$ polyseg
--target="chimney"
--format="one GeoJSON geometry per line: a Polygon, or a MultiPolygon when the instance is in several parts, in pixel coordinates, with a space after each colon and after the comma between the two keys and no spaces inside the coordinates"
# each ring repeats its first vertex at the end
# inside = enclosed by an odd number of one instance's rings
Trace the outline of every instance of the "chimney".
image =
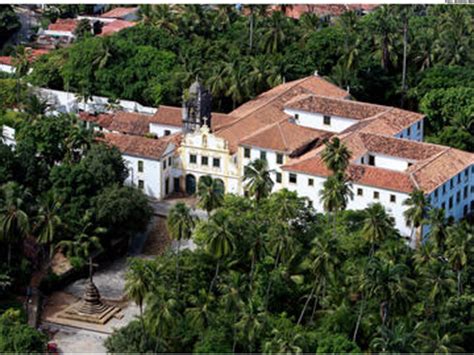
{"type": "Polygon", "coordinates": [[[318,70],[315,70],[314,72],[314,76],[320,76],[318,74],[318,70]]]}
{"type": "Polygon", "coordinates": [[[346,88],[347,93],[350,93],[350,87],[349,84],[346,88]]]}

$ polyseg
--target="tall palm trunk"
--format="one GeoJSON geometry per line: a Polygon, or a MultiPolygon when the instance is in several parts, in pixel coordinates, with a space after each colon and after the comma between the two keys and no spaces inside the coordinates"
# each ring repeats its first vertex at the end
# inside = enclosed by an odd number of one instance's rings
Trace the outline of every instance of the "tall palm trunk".
{"type": "Polygon", "coordinates": [[[217,280],[218,275],[220,266],[220,260],[218,260],[216,266],[215,274],[211,282],[209,290],[209,294],[211,292],[213,288],[215,283],[217,280]]]}
{"type": "Polygon", "coordinates": [[[463,292],[462,287],[461,273],[461,269],[460,268],[457,272],[457,293],[459,297],[462,293],[463,292]]]}
{"type": "Polygon", "coordinates": [[[253,43],[254,24],[254,18],[253,9],[251,6],[250,10],[249,23],[249,46],[250,52],[252,51],[253,43]]]}
{"type": "Polygon", "coordinates": [[[301,324],[301,322],[303,318],[310,301],[312,298],[314,294],[316,287],[316,283],[315,283],[312,288],[310,294],[307,299],[305,303],[301,313],[298,320],[297,325],[301,324]]]}
{"type": "Polygon", "coordinates": [[[402,80],[402,87],[401,106],[403,109],[404,103],[404,101],[407,87],[406,86],[406,82],[407,60],[407,53],[408,31],[408,16],[404,16],[403,33],[403,59],[402,80]]]}
{"type": "MultiPolygon", "coordinates": [[[[268,284],[267,287],[265,295],[265,307],[267,307],[268,303],[270,290],[272,285],[272,278],[270,275],[270,279],[268,284]]],[[[276,256],[274,265],[273,272],[275,271],[278,265],[280,257],[281,252],[281,248],[279,247],[277,251],[277,255],[276,256]]]]}
{"type": "Polygon", "coordinates": [[[362,317],[365,304],[365,302],[363,299],[361,302],[360,311],[357,320],[355,329],[353,334],[353,338],[352,341],[355,342],[356,342],[357,337],[360,324],[362,317]]]}

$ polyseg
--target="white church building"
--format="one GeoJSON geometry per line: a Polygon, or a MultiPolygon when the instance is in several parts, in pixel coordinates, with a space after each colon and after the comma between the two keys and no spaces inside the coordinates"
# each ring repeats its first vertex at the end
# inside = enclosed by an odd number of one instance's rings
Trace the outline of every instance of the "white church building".
{"type": "Polygon", "coordinates": [[[319,194],[325,180],[330,174],[321,157],[325,140],[337,136],[349,149],[352,154],[348,171],[354,196],[348,204],[349,209],[364,209],[372,203],[379,202],[395,217],[396,226],[403,235],[410,236],[411,230],[402,214],[407,207],[402,204],[414,189],[423,190],[433,206],[445,209],[446,217],[461,218],[474,210],[474,154],[443,146],[423,142],[423,115],[397,108],[355,101],[343,90],[316,75],[282,84],[260,95],[227,114],[211,113],[211,94],[198,81],[193,84],[182,107],[161,106],[156,110],[141,112],[112,111],[104,112],[81,112],[80,118],[105,133],[105,139],[121,150],[130,172],[128,182],[142,188],[147,195],[160,200],[174,193],[194,194],[200,177],[208,174],[222,182],[227,193],[244,194],[243,170],[246,164],[258,158],[267,159],[274,183],[274,190],[286,188],[308,198],[318,212],[323,212],[319,194]]]}

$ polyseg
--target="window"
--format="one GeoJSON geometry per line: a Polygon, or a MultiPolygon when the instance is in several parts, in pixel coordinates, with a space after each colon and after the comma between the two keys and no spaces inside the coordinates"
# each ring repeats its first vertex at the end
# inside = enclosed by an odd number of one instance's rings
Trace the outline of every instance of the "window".
{"type": "Polygon", "coordinates": [[[437,188],[434,192],[434,197],[437,198],[438,196],[438,190],[437,188]]]}
{"type": "Polygon", "coordinates": [[[244,157],[246,158],[250,158],[251,156],[251,150],[248,148],[244,148],[244,157]]]}
{"type": "Polygon", "coordinates": [[[165,136],[169,136],[171,133],[171,131],[169,130],[165,130],[164,133],[165,136]]]}
{"type": "Polygon", "coordinates": [[[411,134],[411,127],[408,127],[407,130],[407,136],[410,136],[411,134]]]}
{"type": "Polygon", "coordinates": [[[276,181],[277,183],[281,183],[282,181],[282,174],[278,172],[276,172],[276,181]]]}
{"type": "Polygon", "coordinates": [[[461,174],[458,174],[457,178],[458,177],[458,179],[457,179],[459,184],[460,182],[461,184],[461,174]]]}
{"type": "Polygon", "coordinates": [[[169,157],[168,160],[168,165],[171,166],[172,164],[172,157],[169,157]]]}
{"type": "Polygon", "coordinates": [[[266,160],[266,152],[264,151],[260,151],[260,159],[265,160],[266,160]]]}
{"type": "Polygon", "coordinates": [[[363,189],[361,188],[357,188],[357,195],[359,196],[363,196],[363,189]]]}
{"type": "Polygon", "coordinates": [[[464,189],[464,199],[466,199],[468,195],[468,186],[465,186],[464,189]]]}
{"type": "Polygon", "coordinates": [[[449,209],[452,209],[453,207],[453,199],[451,196],[449,199],[449,209]]]}
{"type": "Polygon", "coordinates": [[[446,205],[444,201],[441,205],[441,209],[445,210],[446,206],[446,205]]]}
{"type": "Polygon", "coordinates": [[[142,180],[138,180],[138,186],[140,189],[144,189],[144,181],[142,180]]]}
{"type": "Polygon", "coordinates": [[[314,186],[314,179],[312,178],[308,178],[308,186],[314,186]]]}
{"type": "Polygon", "coordinates": [[[454,179],[453,177],[450,181],[450,188],[453,189],[454,185],[454,179]]]}
{"type": "Polygon", "coordinates": [[[463,212],[463,216],[466,216],[468,213],[468,205],[466,205],[468,204],[464,205],[463,212]]]}
{"type": "Polygon", "coordinates": [[[326,125],[330,125],[331,123],[331,118],[330,116],[324,115],[323,118],[323,124],[326,125]]]}
{"type": "Polygon", "coordinates": [[[396,201],[396,196],[392,194],[390,196],[390,202],[395,203],[396,201]]]}
{"type": "Polygon", "coordinates": [[[361,164],[364,164],[365,162],[365,160],[363,156],[361,159],[361,164]]]}
{"type": "Polygon", "coordinates": [[[289,182],[295,184],[297,183],[297,175],[293,173],[290,173],[289,176],[289,182]]]}
{"type": "Polygon", "coordinates": [[[166,158],[163,162],[163,168],[165,171],[167,167],[167,163],[166,158]]]}
{"type": "Polygon", "coordinates": [[[218,158],[213,158],[213,167],[219,168],[220,166],[220,159],[218,158]]]}
{"type": "Polygon", "coordinates": [[[294,119],[297,120],[299,119],[299,114],[295,113],[297,114],[294,114],[294,119]]]}
{"type": "Polygon", "coordinates": [[[461,199],[461,193],[459,190],[456,195],[456,203],[459,204],[461,199]]]}
{"type": "Polygon", "coordinates": [[[144,162],[140,160],[138,162],[138,172],[143,172],[144,170],[144,162]]]}
{"type": "Polygon", "coordinates": [[[442,190],[443,196],[446,192],[446,185],[444,184],[443,183],[442,190]]]}
{"type": "Polygon", "coordinates": [[[373,196],[374,199],[379,199],[380,195],[378,191],[374,191],[373,196]]]}
{"type": "Polygon", "coordinates": [[[421,121],[418,121],[417,125],[417,129],[420,130],[421,128],[421,121]]]}
{"type": "Polygon", "coordinates": [[[283,164],[283,155],[279,153],[277,153],[276,158],[277,165],[278,164],[283,164]]]}
{"type": "Polygon", "coordinates": [[[368,162],[369,165],[374,166],[375,166],[375,156],[371,155],[369,155],[368,158],[369,161],[368,162]]]}
{"type": "Polygon", "coordinates": [[[206,156],[202,156],[201,159],[201,165],[208,166],[208,157],[206,156]]]}
{"type": "Polygon", "coordinates": [[[194,154],[190,154],[190,163],[192,164],[196,164],[197,162],[197,156],[194,154]]]}

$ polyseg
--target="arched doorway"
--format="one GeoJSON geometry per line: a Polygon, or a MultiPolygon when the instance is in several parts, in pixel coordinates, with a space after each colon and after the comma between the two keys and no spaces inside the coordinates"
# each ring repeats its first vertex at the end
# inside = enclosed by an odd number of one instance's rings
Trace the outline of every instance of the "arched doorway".
{"type": "Polygon", "coordinates": [[[222,179],[216,178],[215,180],[216,184],[220,185],[220,186],[222,190],[222,192],[226,193],[225,192],[225,187],[224,183],[222,179]]]}
{"type": "Polygon", "coordinates": [[[196,191],[196,179],[194,175],[190,174],[189,173],[186,177],[185,181],[186,193],[189,195],[193,195],[196,191]]]}

